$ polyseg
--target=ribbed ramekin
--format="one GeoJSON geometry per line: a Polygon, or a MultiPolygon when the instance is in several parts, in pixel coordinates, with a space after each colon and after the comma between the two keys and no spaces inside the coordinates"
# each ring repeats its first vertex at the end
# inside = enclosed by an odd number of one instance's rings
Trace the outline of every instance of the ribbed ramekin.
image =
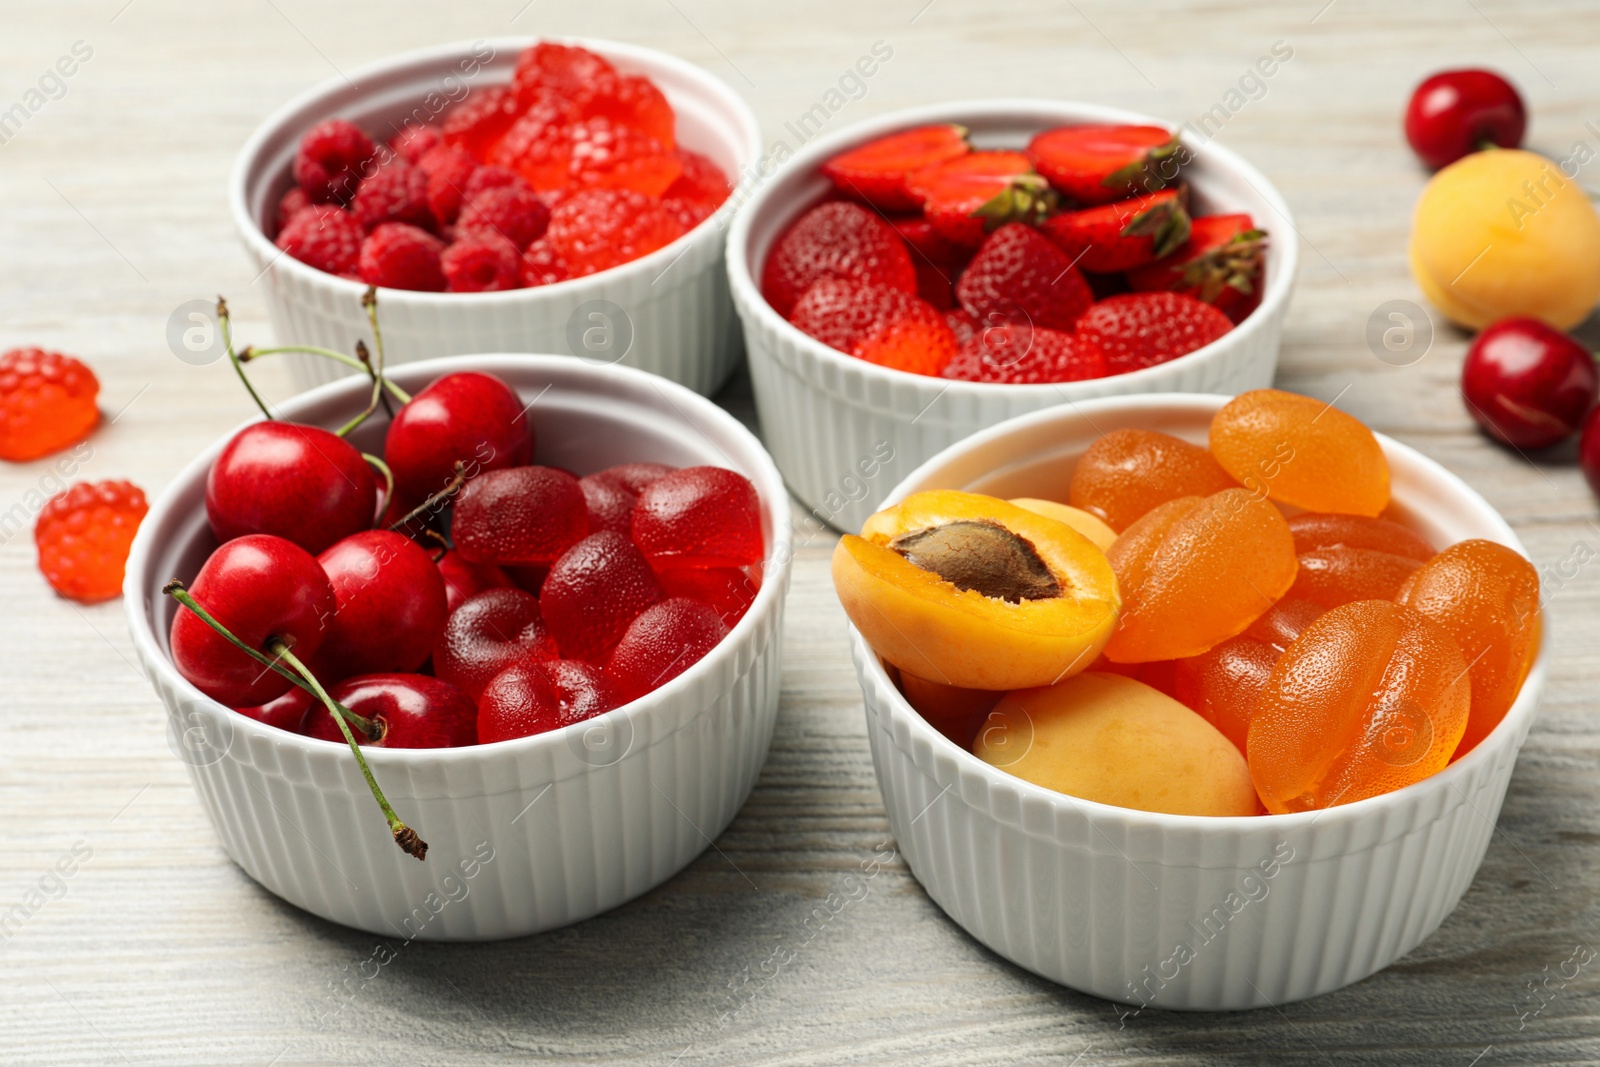
{"type": "MultiPolygon", "coordinates": [[[[1147,1006],[1180,1009],[1244,1009],[1300,1000],[1356,982],[1398,959],[1434,931],[1460,900],[1484,857],[1515,761],[1535,716],[1548,668],[1544,649],[1505,720],[1467,756],[1428,779],[1393,793],[1321,811],[1250,818],[1211,818],[1144,813],[1073,798],[1018,780],[948,741],[909,706],[858,633],[852,629],[853,654],[863,691],[874,765],[895,837],[914,874],[937,904],[971,935],[1004,957],[1053,981],[1129,1005],[1124,1022],[1147,1006]]],[[[1158,394],[1087,401],[1011,420],[936,456],[893,490],[889,503],[922,489],[947,488],[1061,499],[1076,458],[1101,434],[1123,427],[1148,427],[1204,444],[1209,419],[1226,397],[1158,394]]],[[[1405,445],[1380,437],[1391,467],[1396,513],[1442,547],[1463,538],[1487,538],[1526,552],[1505,521],[1459,478],[1405,445]]]]}
{"type": "Polygon", "coordinates": [[[1184,170],[1196,208],[1208,214],[1247,211],[1271,234],[1262,304],[1242,324],[1213,344],[1165,364],[1122,375],[1057,385],[1001,385],[950,381],[887,369],[843,354],[802,333],[773,310],[760,293],[759,274],[771,246],[791,222],[830,189],[819,165],[843,150],[890,133],[930,123],[966,125],[976,146],[1021,148],[1037,131],[1069,123],[1169,125],[1151,117],[1118,109],[1054,100],[1017,99],[954,102],[899,111],[849,126],[806,145],[741,205],[730,228],[727,261],[734,302],[742,324],[764,439],[794,493],[820,521],[852,533],[876,510],[888,487],[936,453],[975,432],[1009,418],[1068,401],[1131,393],[1184,392],[1234,393],[1272,383],[1282,326],[1296,272],[1297,236],[1285,202],[1263,175],[1230,151],[1212,142],[1184,141],[1193,158],[1184,170]]]}
{"type": "MultiPolygon", "coordinates": [[[[590,38],[528,38],[482,39],[407,53],[331,79],[290,102],[262,123],[239,153],[230,180],[230,207],[251,262],[267,287],[269,312],[278,343],[314,345],[346,352],[369,331],[359,300],[365,286],[314,269],[280,252],[267,234],[279,200],[292,181],[291,164],[300,138],[314,123],[330,117],[348,118],[379,139],[391,136],[409,118],[426,118],[479,87],[510,82],[519,51],[541,39],[582,46],[603,55],[621,71],[649,76],[675,107],[681,144],[710,156],[737,185],[725,208],[667,247],[605,272],[548,286],[491,293],[463,294],[381,290],[381,323],[389,363],[478,352],[513,351],[566,353],[646,369],[708,396],[724,381],[735,365],[738,351],[723,262],[724,239],[731,209],[753,179],[760,150],[759,124],[747,103],[726,84],[692,64],[655,50],[590,38]]],[[[295,382],[305,388],[346,373],[337,363],[291,355],[295,382]]]]}
{"type": "MultiPolygon", "coordinates": [[[[170,747],[189,766],[192,782],[225,850],[253,879],[292,904],[329,920],[390,937],[463,940],[512,937],[570,924],[616,906],[662,883],[707,847],[743,804],[766,757],[778,704],[783,608],[791,558],[789,509],[781,478],[758,441],[733,417],[685,388],[628,368],[591,366],[568,357],[497,355],[421,362],[395,369],[393,379],[413,391],[447,370],[476,369],[499,375],[529,402],[539,461],[585,472],[632,460],[727,466],[745,473],[759,490],[768,552],[763,585],[746,615],[717,647],[677,678],[629,705],[570,728],[490,745],[446,750],[366,749],[374,774],[397,811],[432,847],[422,864],[397,849],[347,748],[262,725],[203,696],[178,674],[169,657],[168,636],[174,605],[160,591],[170,577],[192,578],[214,544],[203,505],[206,473],[224,443],[219,441],[185,469],[151,507],[132,548],[124,591],[134,647],[167,711],[170,747]]],[[[283,418],[336,427],[365,404],[366,384],[353,379],[322,386],[282,406],[283,418]]],[[[381,424],[357,439],[369,451],[381,451],[381,424]]]]}

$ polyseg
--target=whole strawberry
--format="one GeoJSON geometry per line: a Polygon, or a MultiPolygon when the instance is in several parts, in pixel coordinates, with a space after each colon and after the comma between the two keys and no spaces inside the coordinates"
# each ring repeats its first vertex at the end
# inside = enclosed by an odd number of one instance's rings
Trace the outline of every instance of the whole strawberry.
{"type": "Polygon", "coordinates": [[[893,228],[872,211],[852,202],[834,201],[818,205],[805,213],[785,231],[767,258],[761,280],[762,293],[774,309],[787,319],[800,296],[822,277],[833,277],[886,286],[914,294],[918,284],[908,251],[893,228]]]}
{"type": "Polygon", "coordinates": [[[1189,237],[1191,222],[1179,190],[1169,189],[1127,200],[1054,216],[1041,225],[1041,231],[1054,242],[1084,271],[1101,273],[1114,273],[1141,267],[1173,252],[1189,237]]]}
{"type": "Polygon", "coordinates": [[[893,287],[825,277],[814,284],[795,305],[790,319],[797,328],[835,349],[879,365],[918,374],[937,375],[956,352],[956,338],[938,310],[915,295],[893,287]]]}
{"type": "Polygon", "coordinates": [[[1160,364],[1202,348],[1228,333],[1233,325],[1226,315],[1213,306],[1186,295],[1169,291],[1115,295],[1097,303],[1077,321],[1077,335],[1097,345],[1104,357],[1109,374],[1120,374],[1160,364]]]}
{"type": "Polygon", "coordinates": [[[957,282],[956,295],[963,309],[984,323],[993,312],[1040,328],[1068,331],[1094,300],[1084,277],[1059,248],[1033,228],[1021,223],[1007,223],[988,237],[957,282]]]}
{"type": "Polygon", "coordinates": [[[1093,340],[1084,335],[1004,322],[986,327],[974,327],[958,353],[943,369],[942,377],[955,380],[1001,384],[1044,384],[1085,380],[1104,376],[1108,372],[1104,358],[1093,340]]]}

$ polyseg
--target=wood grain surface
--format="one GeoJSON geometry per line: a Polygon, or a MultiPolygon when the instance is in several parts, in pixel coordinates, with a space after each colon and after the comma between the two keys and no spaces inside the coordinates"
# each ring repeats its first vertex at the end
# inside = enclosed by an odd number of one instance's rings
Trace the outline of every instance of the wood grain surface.
{"type": "MultiPolygon", "coordinates": [[[[25,120],[0,129],[0,348],[32,343],[80,354],[100,373],[107,420],[73,478],[129,477],[152,492],[251,409],[225,365],[188,366],[168,350],[168,318],[183,302],[227,293],[244,340],[267,340],[263,297],[231,230],[224,187],[235,150],[265,114],[308,86],[394,52],[448,40],[540,32],[604,35],[656,47],[700,63],[746,94],[774,139],[879,40],[894,54],[831,124],[937,99],[1043,94],[1126,106],[1185,122],[1224,106],[1216,136],[1271,176],[1292,206],[1305,251],[1283,346],[1280,384],[1327,399],[1456,470],[1510,518],[1547,574],[1553,669],[1542,715],[1523,753],[1492,846],[1471,890],[1437,933],[1395,966],[1346,990],[1305,1003],[1239,1014],[1144,1013],[1121,1028],[1113,1005],[1043,982],[996,958],[944,917],[897,859],[764,982],[761,966],[814,906],[889,838],[822,538],[801,552],[790,597],[782,708],[768,764],[749,802],[725,835],[681,875],[628,907],[556,934],[484,946],[411,945],[349,999],[336,990],[374,951],[375,939],[308,917],[261,890],[224,856],[167,741],[161,707],[133,664],[119,603],[82,609],[52,596],[36,572],[30,535],[0,529],[0,914],[26,900],[40,905],[0,935],[0,1062],[7,1064],[477,1064],[523,1062],[671,1064],[931,1063],[1575,1064],[1600,1062],[1600,963],[1560,976],[1600,946],[1596,692],[1600,666],[1600,524],[1569,452],[1528,461],[1475,434],[1454,392],[1465,337],[1444,326],[1403,359],[1379,360],[1365,339],[1373,312],[1389,300],[1421,301],[1403,259],[1410,209],[1424,178],[1400,139],[1399,115],[1413,82],[1439,66],[1489,64],[1517,80],[1532,106],[1531,145],[1562,158],[1581,140],[1600,150],[1600,9],[1580,2],[1309,0],[1294,3],[915,0],[754,5],[727,0],[484,0],[449,3],[258,0],[208,5],[167,0],[8,1],[0,11],[0,113],[21,102],[25,120]],[[1240,78],[1279,41],[1293,53],[1269,79],[1241,87],[1240,78]],[[59,81],[48,75],[78,42],[93,53],[59,81]]],[[[0,514],[53,488],[61,471],[46,461],[0,469],[0,514]]],[[[281,367],[258,367],[269,396],[290,392],[281,367]]],[[[723,399],[748,414],[748,386],[734,383],[723,399]]]]}

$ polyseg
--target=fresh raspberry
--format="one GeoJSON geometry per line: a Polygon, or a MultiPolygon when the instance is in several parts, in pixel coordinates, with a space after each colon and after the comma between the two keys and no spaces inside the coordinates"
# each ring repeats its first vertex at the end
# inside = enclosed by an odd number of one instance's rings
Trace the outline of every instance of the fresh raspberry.
{"type": "Polygon", "coordinates": [[[761,291],[772,307],[787,319],[800,296],[822,277],[836,277],[916,292],[917,280],[907,248],[895,231],[874,212],[857,204],[835,200],[818,205],[802,215],[782,234],[763,266],[761,291]]]}
{"type": "Polygon", "coordinates": [[[360,182],[351,205],[352,214],[365,231],[370,232],[378,225],[385,222],[401,222],[429,230],[436,228],[437,223],[428,198],[428,178],[423,172],[403,159],[396,157],[360,182]]]}
{"type": "Polygon", "coordinates": [[[490,146],[511,126],[519,111],[515,91],[509,86],[488,86],[475,89],[446,115],[440,131],[445,145],[463,149],[479,161],[483,161],[490,146]]]}
{"type": "Polygon", "coordinates": [[[430,151],[418,162],[417,167],[426,177],[428,202],[439,227],[456,222],[463,199],[465,187],[479,166],[477,160],[464,150],[448,146],[441,146],[430,151]]]}
{"type": "Polygon", "coordinates": [[[969,340],[941,372],[943,378],[966,381],[1011,384],[1039,384],[1075,381],[1106,376],[1107,372],[1104,357],[1093,340],[1082,335],[1009,323],[1001,323],[981,330],[974,328],[969,340]]]}
{"type": "Polygon", "coordinates": [[[551,246],[566,264],[573,277],[580,277],[636,259],[670,243],[683,233],[678,223],[655,199],[633,191],[620,189],[583,190],[563,201],[551,214],[548,237],[551,246]]]}
{"type": "Polygon", "coordinates": [[[983,322],[992,313],[1000,313],[1013,322],[1018,313],[1035,327],[1069,331],[1094,299],[1082,275],[1062,250],[1032,227],[1022,223],[1007,223],[988,236],[956,284],[956,294],[961,306],[983,322]]]}
{"type": "Polygon", "coordinates": [[[521,174],[534,188],[541,190],[563,188],[568,184],[572,155],[571,108],[566,100],[543,99],[529,107],[487,151],[486,161],[521,174]]]}
{"type": "Polygon", "coordinates": [[[449,292],[477,292],[513,289],[521,286],[521,256],[510,241],[496,234],[487,233],[461,238],[447,247],[442,254],[441,263],[449,292]]]}
{"type": "Polygon", "coordinates": [[[683,164],[676,156],[664,150],[661,143],[646,133],[603,116],[597,116],[574,124],[571,128],[573,144],[569,172],[572,183],[581,188],[617,188],[630,189],[654,197],[660,196],[682,173],[683,164]]]}
{"type": "Polygon", "coordinates": [[[601,118],[635,129],[656,141],[663,150],[670,151],[675,147],[675,114],[665,96],[649,78],[637,75],[600,75],[589,85],[577,104],[578,119],[601,118]]]}
{"type": "Polygon", "coordinates": [[[360,278],[371,285],[399,289],[430,291],[442,291],[447,284],[440,261],[444,245],[439,239],[419,228],[403,223],[381,223],[367,238],[360,248],[360,278]]]}
{"type": "Polygon", "coordinates": [[[500,236],[514,244],[519,253],[545,233],[550,220],[550,211],[536,194],[524,186],[505,185],[487,189],[473,196],[464,203],[457,225],[458,239],[487,234],[500,236]]]}
{"type": "Polygon", "coordinates": [[[838,350],[887,367],[926,375],[937,375],[958,350],[954,334],[939,311],[916,296],[890,286],[864,284],[837,278],[823,278],[809,289],[793,309],[791,322],[805,333],[838,350]]]}
{"type": "Polygon", "coordinates": [[[1079,320],[1078,333],[1093,340],[1104,353],[1109,373],[1119,374],[1166,362],[1210,344],[1229,332],[1234,326],[1227,315],[1212,305],[1181,293],[1161,291],[1116,295],[1096,303],[1079,320]]]}
{"type": "Polygon", "coordinates": [[[549,95],[570,99],[576,98],[605,77],[616,78],[616,71],[606,59],[584,48],[548,42],[540,42],[524,51],[519,57],[513,83],[520,102],[526,108],[544,96],[549,95]]]}
{"type": "Polygon", "coordinates": [[[532,193],[533,188],[524,178],[513,170],[498,165],[486,164],[475,170],[462,189],[464,200],[470,200],[477,195],[490,189],[509,187],[532,193]]]}
{"type": "Polygon", "coordinates": [[[390,147],[399,157],[414,165],[418,163],[424,155],[442,143],[442,136],[438,128],[432,125],[408,125],[403,130],[390,140],[390,147]]]}
{"type": "Polygon", "coordinates": [[[312,206],[310,199],[303,190],[295,186],[287,190],[279,202],[275,217],[275,232],[281,232],[291,219],[303,209],[312,206]]]}
{"type": "Polygon", "coordinates": [[[98,483],[78,483],[49,499],[41,510],[34,532],[40,570],[51,586],[64,597],[83,602],[103,601],[120,595],[130,545],[148,507],[143,491],[126,481],[107,481],[98,483]]]}
{"type": "Polygon", "coordinates": [[[352,123],[341,119],[330,119],[313,126],[303,137],[293,163],[293,172],[296,182],[313,202],[330,202],[347,203],[354,194],[363,170],[372,159],[375,149],[373,142],[363,131],[352,123]]]}
{"type": "Polygon", "coordinates": [[[98,422],[99,416],[96,400],[100,384],[89,367],[72,357],[35,348],[20,348],[0,355],[0,459],[16,462],[31,460],[57,451],[84,437],[98,422]]]}
{"type": "Polygon", "coordinates": [[[521,259],[521,278],[523,286],[532,287],[551,284],[567,280],[571,275],[566,263],[555,250],[548,239],[544,238],[531,243],[521,259]]]}
{"type": "Polygon", "coordinates": [[[358,268],[363,234],[361,226],[349,212],[330,204],[315,204],[292,217],[276,238],[276,246],[307,265],[331,274],[350,277],[358,268]]]}

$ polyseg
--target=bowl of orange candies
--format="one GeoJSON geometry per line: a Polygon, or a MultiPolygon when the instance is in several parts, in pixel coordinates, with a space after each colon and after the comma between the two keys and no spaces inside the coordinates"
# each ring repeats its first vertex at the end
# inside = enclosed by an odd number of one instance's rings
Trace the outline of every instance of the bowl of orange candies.
{"type": "Polygon", "coordinates": [[[1239,1009],[1281,1004],[1340,988],[1387,966],[1432,933],[1461,898],[1481,862],[1545,679],[1539,576],[1509,525],[1460,478],[1325,401],[1267,388],[1235,396],[1161,394],[1092,400],[1010,420],[944,451],[913,473],[833,556],[834,584],[848,615],[877,774],[895,836],[915,876],[953,920],[1002,956],[1049,979],[1120,1002],[1123,1024],[1146,1008],[1239,1009]]]}

